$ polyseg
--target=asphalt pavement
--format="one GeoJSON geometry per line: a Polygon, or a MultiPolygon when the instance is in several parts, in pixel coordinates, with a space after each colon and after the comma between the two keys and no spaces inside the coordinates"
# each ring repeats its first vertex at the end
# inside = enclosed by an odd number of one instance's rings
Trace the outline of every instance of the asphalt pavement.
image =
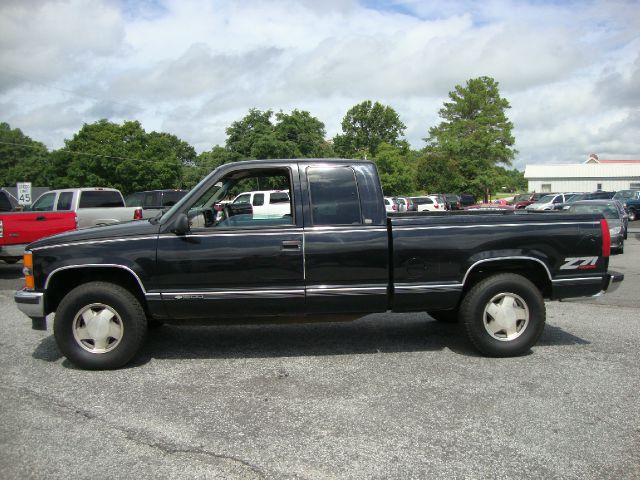
{"type": "Polygon", "coordinates": [[[20,266],[0,265],[0,477],[4,479],[47,478],[264,478],[275,479],[372,478],[639,479],[640,471],[640,356],[637,349],[640,342],[640,222],[634,223],[623,255],[612,257],[611,268],[625,273],[625,282],[616,293],[577,303],[547,302],[548,323],[538,345],[527,356],[507,359],[482,358],[473,350],[456,326],[438,324],[425,314],[379,314],[348,323],[267,326],[165,327],[152,331],[142,353],[131,366],[117,371],[88,372],[75,369],[58,351],[51,333],[30,330],[30,321],[13,306],[13,290],[19,286],[20,266]]]}

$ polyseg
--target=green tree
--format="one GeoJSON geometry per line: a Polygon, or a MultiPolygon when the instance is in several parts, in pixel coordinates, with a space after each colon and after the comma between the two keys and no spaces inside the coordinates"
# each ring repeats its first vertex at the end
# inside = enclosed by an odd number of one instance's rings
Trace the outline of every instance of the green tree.
{"type": "Polygon", "coordinates": [[[55,187],[69,187],[102,186],[118,188],[125,194],[133,191],[168,188],[179,188],[183,186],[183,165],[192,163],[196,156],[193,147],[171,134],[154,132],[147,133],[138,121],[128,121],[120,125],[103,119],[92,124],[85,124],[73,138],[65,141],[65,147],[51,154],[53,182],[55,187]]]}
{"type": "Polygon", "coordinates": [[[0,186],[13,186],[18,182],[26,181],[31,183],[35,186],[50,186],[47,177],[47,163],[49,154],[44,144],[33,140],[27,136],[19,129],[11,129],[10,124],[2,122],[0,126],[0,186]]]}
{"type": "Polygon", "coordinates": [[[233,122],[226,130],[227,135],[226,148],[231,152],[237,153],[243,159],[256,159],[281,158],[288,153],[286,150],[287,146],[276,138],[274,126],[271,120],[273,114],[272,110],[261,111],[255,108],[249,110],[248,114],[240,120],[233,122]]]}
{"type": "Polygon", "coordinates": [[[324,158],[333,156],[333,151],[332,147],[325,139],[326,132],[324,123],[319,120],[306,111],[293,110],[290,114],[283,113],[282,111],[276,114],[275,136],[280,141],[288,145],[288,150],[293,153],[293,156],[287,158],[324,158]]]}
{"type": "Polygon", "coordinates": [[[497,191],[516,192],[526,190],[528,186],[528,183],[524,176],[524,173],[516,169],[508,170],[502,167],[497,167],[496,169],[498,186],[497,191]]]}
{"type": "Polygon", "coordinates": [[[425,193],[440,193],[459,192],[464,190],[464,179],[462,176],[457,162],[443,154],[437,152],[427,151],[423,151],[417,161],[415,179],[418,190],[425,193]]]}
{"type": "Polygon", "coordinates": [[[262,111],[255,109],[250,109],[248,114],[240,120],[234,122],[226,129],[227,137],[225,145],[228,151],[238,154],[240,158],[261,159],[325,157],[332,153],[330,146],[324,138],[325,134],[324,124],[308,112],[295,110],[289,114],[282,112],[275,114],[275,125],[272,121],[273,114],[272,110],[262,111]]]}
{"type": "Polygon", "coordinates": [[[359,158],[376,155],[378,147],[384,142],[405,152],[408,150],[408,143],[402,138],[406,127],[392,107],[383,105],[377,102],[372,103],[369,99],[348,109],[348,111],[341,123],[342,133],[334,136],[334,147],[337,154],[347,158],[359,158]]]}
{"type": "Polygon", "coordinates": [[[372,159],[377,167],[384,194],[389,196],[393,196],[412,193],[415,189],[414,179],[414,175],[411,167],[401,149],[383,142],[378,145],[376,156],[372,159]]]}
{"type": "Polygon", "coordinates": [[[222,146],[216,145],[209,151],[200,153],[192,163],[183,165],[183,180],[185,188],[191,188],[197,184],[202,178],[223,164],[239,161],[241,157],[238,153],[230,151],[222,146]]]}
{"type": "Polygon", "coordinates": [[[517,151],[513,147],[515,140],[511,132],[514,125],[507,118],[505,111],[510,108],[509,102],[500,96],[498,82],[488,76],[467,80],[465,87],[456,84],[455,90],[449,93],[450,102],[445,102],[439,114],[443,121],[437,126],[429,129],[429,136],[425,139],[430,149],[456,161],[463,180],[462,189],[487,199],[489,192],[496,188],[496,166],[500,164],[509,166],[517,151]]]}

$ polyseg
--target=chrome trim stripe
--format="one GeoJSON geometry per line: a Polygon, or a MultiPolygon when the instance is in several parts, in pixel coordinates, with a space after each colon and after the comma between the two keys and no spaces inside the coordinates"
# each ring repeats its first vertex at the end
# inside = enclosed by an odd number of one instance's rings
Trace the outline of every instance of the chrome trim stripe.
{"type": "Polygon", "coordinates": [[[319,288],[307,288],[307,296],[323,296],[346,295],[356,295],[360,296],[373,295],[387,295],[387,287],[324,287],[324,286],[319,288]]]}
{"type": "Polygon", "coordinates": [[[541,260],[534,257],[522,256],[506,256],[504,257],[499,257],[481,260],[478,261],[471,265],[465,274],[462,283],[465,284],[468,276],[473,269],[479,264],[497,261],[508,260],[531,260],[536,262],[542,265],[547,273],[549,280],[552,281],[552,276],[550,271],[546,264],[541,260]]]}
{"type": "Polygon", "coordinates": [[[192,238],[228,237],[234,237],[239,235],[246,236],[281,236],[289,234],[296,234],[300,235],[304,233],[304,229],[299,228],[287,229],[275,231],[271,229],[268,231],[262,231],[258,229],[253,230],[251,229],[240,229],[232,231],[226,230],[218,232],[205,233],[201,234],[190,234],[178,236],[179,235],[159,235],[158,239],[169,239],[192,238]]]}
{"type": "Polygon", "coordinates": [[[402,231],[411,230],[409,231],[418,230],[440,230],[458,228],[462,229],[479,228],[508,227],[533,226],[567,225],[600,225],[596,222],[561,222],[535,223],[524,222],[522,223],[488,224],[460,225],[425,226],[414,227],[410,226],[394,225],[392,230],[404,230],[402,231]]]}
{"type": "Polygon", "coordinates": [[[122,265],[114,264],[85,264],[81,265],[70,265],[58,268],[52,271],[49,275],[47,279],[45,284],[44,289],[47,290],[52,277],[59,272],[65,270],[80,268],[91,268],[95,267],[100,268],[119,268],[125,270],[134,276],[142,291],[146,295],[146,290],[137,274],[130,268],[122,265]]]}
{"type": "Polygon", "coordinates": [[[153,292],[155,293],[145,293],[145,297],[148,299],[161,299],[161,293],[153,292]]]}
{"type": "Polygon", "coordinates": [[[214,291],[161,292],[161,296],[163,300],[218,300],[223,298],[228,299],[232,299],[253,298],[257,297],[264,298],[291,298],[304,297],[305,293],[304,289],[284,289],[280,290],[268,289],[263,290],[236,290],[214,291]]]}
{"type": "Polygon", "coordinates": [[[379,227],[370,227],[364,226],[359,228],[331,227],[315,227],[307,228],[305,231],[306,234],[310,234],[343,233],[373,233],[382,232],[386,233],[388,229],[379,227]]]}
{"type": "Polygon", "coordinates": [[[396,292],[399,290],[405,290],[409,291],[418,290],[440,290],[461,289],[465,286],[461,283],[443,284],[406,284],[396,284],[394,285],[396,292]]]}
{"type": "Polygon", "coordinates": [[[601,283],[603,280],[603,276],[598,276],[596,277],[586,277],[574,278],[556,279],[552,280],[552,283],[576,282],[584,282],[601,283]]]}
{"type": "Polygon", "coordinates": [[[74,246],[83,245],[98,244],[102,244],[122,242],[143,240],[154,239],[158,237],[155,234],[151,236],[141,237],[131,237],[116,239],[91,240],[72,242],[45,246],[32,248],[36,251],[54,248],[74,246]]]}

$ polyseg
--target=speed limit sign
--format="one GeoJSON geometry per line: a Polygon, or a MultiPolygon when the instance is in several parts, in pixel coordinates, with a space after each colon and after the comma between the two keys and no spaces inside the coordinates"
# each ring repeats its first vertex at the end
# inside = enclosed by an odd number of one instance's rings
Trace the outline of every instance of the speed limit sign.
{"type": "Polygon", "coordinates": [[[32,196],[31,192],[32,188],[32,184],[29,182],[25,182],[21,183],[17,183],[17,191],[18,203],[21,205],[31,205],[32,201],[32,196]]]}

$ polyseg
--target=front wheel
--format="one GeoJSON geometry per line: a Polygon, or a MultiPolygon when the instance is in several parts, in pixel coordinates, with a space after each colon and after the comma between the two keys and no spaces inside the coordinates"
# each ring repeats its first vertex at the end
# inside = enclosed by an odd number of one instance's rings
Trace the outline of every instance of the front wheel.
{"type": "Polygon", "coordinates": [[[460,321],[464,326],[468,337],[475,347],[483,354],[496,357],[509,357],[525,354],[536,343],[544,328],[546,315],[544,300],[538,288],[531,282],[520,275],[508,273],[492,275],[479,282],[467,293],[462,302],[460,310],[460,321]]]}
{"type": "Polygon", "coordinates": [[[54,318],[54,335],[59,349],[72,363],[81,368],[95,370],[119,368],[131,360],[143,343],[147,328],[147,321],[144,311],[137,298],[129,291],[117,285],[104,282],[91,282],[72,289],[61,301],[54,318]]]}
{"type": "Polygon", "coordinates": [[[634,221],[637,219],[637,215],[635,210],[634,209],[630,209],[628,213],[628,217],[629,221],[634,221]]]}

